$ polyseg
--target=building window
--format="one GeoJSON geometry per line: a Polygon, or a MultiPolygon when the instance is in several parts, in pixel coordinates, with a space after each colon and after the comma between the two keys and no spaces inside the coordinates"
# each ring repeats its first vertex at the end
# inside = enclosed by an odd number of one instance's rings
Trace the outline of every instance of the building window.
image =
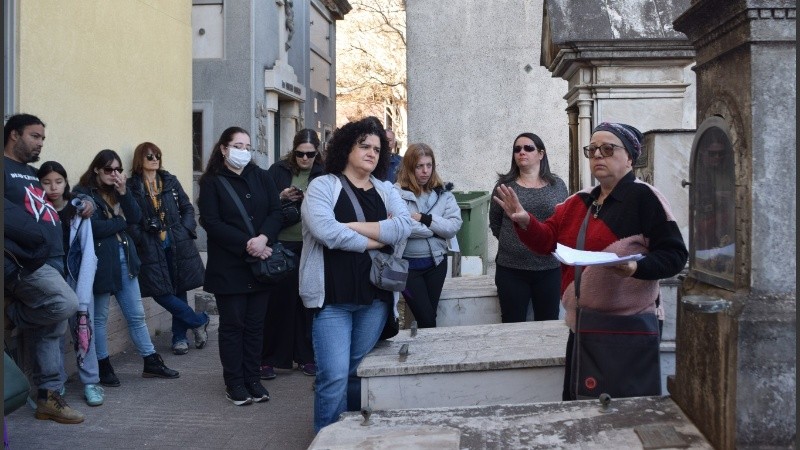
{"type": "Polygon", "coordinates": [[[192,163],[193,171],[198,172],[203,172],[203,150],[204,146],[203,143],[203,111],[194,111],[192,119],[193,146],[192,157],[192,163]]]}

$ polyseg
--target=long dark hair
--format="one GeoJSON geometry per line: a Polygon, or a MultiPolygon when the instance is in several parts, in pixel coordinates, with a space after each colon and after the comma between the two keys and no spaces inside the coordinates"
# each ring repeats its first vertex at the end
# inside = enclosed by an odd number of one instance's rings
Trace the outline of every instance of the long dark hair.
{"type": "Polygon", "coordinates": [[[65,187],[62,195],[64,200],[68,201],[73,198],[65,168],[59,163],[55,161],[47,161],[42,163],[37,172],[37,176],[40,180],[51,173],[56,172],[64,178],[65,182],[65,187]]]}
{"type": "MultiPolygon", "coordinates": [[[[540,137],[535,134],[529,132],[525,132],[518,135],[513,142],[514,144],[520,137],[525,137],[533,141],[536,148],[543,153],[543,157],[540,163],[539,174],[540,178],[550,185],[555,185],[557,178],[550,170],[547,153],[545,146],[540,137]]],[[[504,174],[498,174],[498,184],[507,184],[519,178],[520,174],[520,170],[515,160],[513,152],[512,153],[511,166],[509,171],[504,174]]]]}
{"type": "Polygon", "coordinates": [[[313,161],[313,165],[322,165],[322,156],[320,150],[320,140],[315,130],[311,129],[302,129],[295,134],[293,141],[292,149],[286,154],[282,158],[288,165],[293,175],[297,176],[301,169],[293,152],[302,144],[309,143],[313,145],[317,154],[313,161]]]}
{"type": "Polygon", "coordinates": [[[347,165],[349,155],[355,145],[363,142],[370,135],[378,135],[381,145],[381,149],[378,162],[375,169],[372,173],[376,178],[384,180],[388,169],[390,157],[390,150],[384,129],[379,119],[372,115],[355,122],[350,122],[335,130],[327,145],[325,157],[325,172],[333,174],[341,174],[347,165]]]}
{"type": "Polygon", "coordinates": [[[224,166],[224,159],[221,148],[228,145],[233,140],[233,136],[238,133],[242,133],[250,136],[247,131],[240,127],[233,126],[224,130],[219,139],[214,145],[213,149],[208,161],[205,172],[201,176],[199,181],[204,181],[207,177],[216,175],[224,166]]]}
{"type": "MultiPolygon", "coordinates": [[[[156,155],[158,158],[162,158],[162,151],[156,144],[149,142],[144,142],[135,147],[131,170],[132,174],[141,175],[143,174],[143,170],[145,156],[149,149],[149,153],[156,155]]],[[[159,167],[159,171],[162,167],[162,160],[158,159],[159,167]]]]}
{"type": "Polygon", "coordinates": [[[103,168],[108,166],[115,160],[119,162],[121,169],[122,167],[122,163],[121,159],[117,153],[109,148],[99,151],[92,161],[89,167],[79,179],[78,185],[85,187],[91,187],[103,190],[113,190],[113,187],[99,185],[97,181],[98,175],[94,170],[102,170],[103,168]]]}

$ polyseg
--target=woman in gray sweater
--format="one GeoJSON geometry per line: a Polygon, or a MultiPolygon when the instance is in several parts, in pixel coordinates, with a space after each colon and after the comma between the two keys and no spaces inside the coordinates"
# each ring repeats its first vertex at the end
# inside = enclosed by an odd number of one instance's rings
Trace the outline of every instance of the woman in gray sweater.
{"type": "MultiPolygon", "coordinates": [[[[559,263],[552,255],[535,255],[523,245],[515,233],[513,223],[504,213],[500,206],[492,201],[489,212],[489,223],[492,233],[498,240],[495,281],[498,293],[503,323],[521,322],[527,319],[528,305],[532,303],[534,320],[558,320],[561,276],[559,263]]],[[[498,185],[503,184],[514,190],[524,208],[542,222],[553,214],[556,205],[564,201],[568,195],[565,182],[550,172],[546,149],[541,139],[535,134],[526,132],[519,135],[514,141],[511,167],[508,173],[499,176],[498,185]]]]}

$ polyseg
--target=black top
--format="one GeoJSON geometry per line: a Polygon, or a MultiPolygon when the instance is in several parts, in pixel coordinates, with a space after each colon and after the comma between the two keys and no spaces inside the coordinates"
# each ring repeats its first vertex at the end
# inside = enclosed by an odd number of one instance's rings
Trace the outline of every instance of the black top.
{"type": "MultiPolygon", "coordinates": [[[[368,279],[372,261],[368,251],[359,253],[336,249],[323,248],[323,252],[325,271],[325,304],[349,304],[370,305],[376,298],[388,302],[394,301],[392,292],[376,288],[368,279]]],[[[356,187],[348,180],[363,211],[366,222],[375,222],[387,219],[387,212],[384,204],[379,194],[375,188],[364,190],[356,187]]],[[[334,215],[337,221],[344,223],[357,221],[355,210],[346,192],[342,189],[334,208],[334,215]]],[[[382,251],[392,251],[386,246],[382,251]]]]}

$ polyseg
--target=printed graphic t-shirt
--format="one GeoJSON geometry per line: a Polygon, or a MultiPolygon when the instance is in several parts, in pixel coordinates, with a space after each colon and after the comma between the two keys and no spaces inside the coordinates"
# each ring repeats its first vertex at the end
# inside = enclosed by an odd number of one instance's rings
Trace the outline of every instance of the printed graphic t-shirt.
{"type": "Polygon", "coordinates": [[[5,198],[21,207],[31,214],[43,230],[51,249],[49,257],[60,260],[64,253],[62,228],[58,213],[47,197],[36,175],[36,170],[30,165],[17,162],[4,156],[4,178],[5,198]]]}

